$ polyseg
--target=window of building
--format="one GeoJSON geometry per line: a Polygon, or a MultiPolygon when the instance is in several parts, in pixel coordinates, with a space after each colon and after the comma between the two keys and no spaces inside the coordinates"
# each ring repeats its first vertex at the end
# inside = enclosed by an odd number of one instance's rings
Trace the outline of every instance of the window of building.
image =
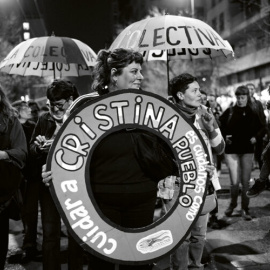
{"type": "Polygon", "coordinates": [[[224,13],[221,13],[219,16],[219,29],[220,31],[224,31],[224,13]]]}
{"type": "Polygon", "coordinates": [[[238,44],[235,48],[234,52],[236,53],[234,54],[238,56],[236,57],[240,57],[246,54],[246,46],[243,42],[243,44],[238,44]]]}
{"type": "Polygon", "coordinates": [[[258,49],[260,49],[264,48],[268,46],[267,41],[267,37],[266,35],[262,35],[264,36],[257,37],[257,44],[256,44],[258,49]]]}
{"type": "Polygon", "coordinates": [[[250,18],[255,15],[259,13],[260,13],[261,7],[261,0],[254,0],[250,1],[246,2],[248,3],[243,3],[246,17],[249,18],[250,18]]]}
{"type": "Polygon", "coordinates": [[[246,71],[241,71],[243,72],[238,72],[237,75],[237,83],[245,82],[247,79],[248,78],[247,73],[246,71]]]}
{"type": "Polygon", "coordinates": [[[247,69],[246,76],[246,80],[252,80],[257,78],[256,71],[257,70],[253,68],[248,70],[247,69]]]}
{"type": "Polygon", "coordinates": [[[224,77],[220,77],[219,80],[219,84],[222,88],[222,86],[226,86],[231,83],[229,83],[229,77],[231,76],[222,76],[224,77]]]}
{"type": "Polygon", "coordinates": [[[217,30],[217,21],[215,17],[213,20],[212,18],[212,26],[214,30],[217,30]]]}
{"type": "Polygon", "coordinates": [[[233,76],[229,75],[227,77],[227,82],[226,83],[230,85],[231,83],[232,85],[232,77],[233,76]]]}

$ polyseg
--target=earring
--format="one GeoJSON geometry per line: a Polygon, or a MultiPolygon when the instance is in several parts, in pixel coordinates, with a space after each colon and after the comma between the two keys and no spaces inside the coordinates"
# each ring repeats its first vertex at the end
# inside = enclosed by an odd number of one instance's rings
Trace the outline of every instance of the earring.
{"type": "Polygon", "coordinates": [[[117,87],[117,80],[114,80],[113,83],[114,86],[117,87]]]}

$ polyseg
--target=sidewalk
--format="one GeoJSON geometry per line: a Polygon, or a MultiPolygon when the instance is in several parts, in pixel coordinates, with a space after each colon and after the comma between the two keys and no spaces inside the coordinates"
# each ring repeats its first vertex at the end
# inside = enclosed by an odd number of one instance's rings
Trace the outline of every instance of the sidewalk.
{"type": "MultiPolygon", "coordinates": [[[[231,270],[235,269],[254,270],[266,270],[270,269],[270,191],[267,190],[258,196],[250,200],[250,213],[254,217],[252,221],[245,221],[241,218],[240,211],[240,206],[236,209],[231,217],[224,216],[224,212],[229,203],[230,189],[230,183],[227,166],[222,163],[222,171],[220,179],[222,189],[218,194],[219,212],[218,217],[224,226],[219,230],[208,229],[206,246],[203,260],[209,262],[205,267],[206,270],[231,270]]],[[[17,222],[11,221],[10,232],[9,256],[13,254],[19,253],[23,235],[21,222],[17,222]]],[[[41,257],[40,260],[23,265],[17,264],[6,264],[5,270],[42,270],[41,257]]],[[[67,244],[67,237],[62,236],[61,241],[62,253],[61,251],[62,270],[68,269],[66,252],[67,244]]],[[[169,258],[166,258],[156,264],[153,270],[167,270],[169,266],[169,258]]],[[[38,237],[39,249],[41,249],[42,234],[41,233],[41,226],[39,223],[39,232],[38,237]]],[[[252,177],[258,177],[259,170],[252,171],[252,177]]],[[[62,230],[65,231],[65,226],[63,225],[62,230]]],[[[239,206],[241,200],[239,195],[239,206]]],[[[85,264],[85,270],[88,268],[85,264]]]]}
{"type": "MultiPolygon", "coordinates": [[[[207,241],[206,248],[210,256],[212,268],[208,269],[216,269],[220,270],[225,269],[245,269],[249,270],[266,269],[270,269],[270,191],[266,190],[257,197],[250,199],[250,212],[253,217],[252,221],[246,221],[241,218],[240,209],[241,197],[238,198],[238,207],[231,217],[224,216],[224,212],[229,204],[229,193],[230,183],[228,170],[225,164],[222,165],[222,174],[220,178],[222,189],[220,195],[218,196],[219,210],[219,219],[220,219],[229,225],[220,230],[213,230],[209,229],[207,236],[207,241]]],[[[258,177],[259,173],[259,169],[252,172],[252,177],[258,177]]]]}
{"type": "MultiPolygon", "coordinates": [[[[220,182],[222,188],[218,195],[218,202],[219,210],[218,218],[223,225],[222,229],[218,230],[214,230],[208,227],[207,240],[203,257],[203,261],[209,261],[205,266],[205,270],[243,270],[270,270],[270,191],[265,191],[258,196],[250,200],[250,212],[253,217],[253,221],[244,221],[241,217],[240,209],[241,199],[239,195],[238,202],[238,206],[231,217],[224,216],[224,212],[229,205],[230,197],[230,180],[227,168],[225,164],[222,164],[222,172],[220,178],[220,182]]],[[[169,258],[165,258],[156,265],[152,270],[169,270],[169,258]]],[[[252,172],[252,177],[258,177],[259,173],[259,169],[252,172]]]]}

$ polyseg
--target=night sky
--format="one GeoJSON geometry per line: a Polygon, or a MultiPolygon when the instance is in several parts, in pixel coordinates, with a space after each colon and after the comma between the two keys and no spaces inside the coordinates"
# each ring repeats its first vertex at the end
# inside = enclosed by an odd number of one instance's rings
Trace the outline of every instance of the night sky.
{"type": "Polygon", "coordinates": [[[100,49],[107,48],[111,45],[112,39],[112,26],[110,25],[111,7],[111,0],[37,0],[38,5],[35,4],[35,0],[23,0],[23,7],[26,13],[26,16],[32,17],[38,14],[37,8],[39,8],[40,12],[44,17],[46,27],[49,35],[53,32],[57,36],[64,36],[78,39],[87,44],[97,53],[100,49]]]}

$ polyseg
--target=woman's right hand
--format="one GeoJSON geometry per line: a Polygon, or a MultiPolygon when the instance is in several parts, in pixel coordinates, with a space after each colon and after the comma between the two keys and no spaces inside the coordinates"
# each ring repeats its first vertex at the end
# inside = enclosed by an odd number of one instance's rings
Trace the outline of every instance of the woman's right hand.
{"type": "Polygon", "coordinates": [[[42,180],[43,178],[42,182],[46,185],[44,186],[50,186],[52,179],[53,181],[52,172],[50,171],[46,171],[46,165],[43,165],[42,168],[42,180]]]}
{"type": "Polygon", "coordinates": [[[227,135],[225,139],[225,143],[228,145],[231,145],[232,143],[232,135],[227,135]]]}
{"type": "Polygon", "coordinates": [[[175,187],[176,177],[177,176],[167,176],[166,178],[159,181],[158,184],[158,192],[157,196],[163,199],[166,199],[171,200],[173,197],[175,187]]]}
{"type": "Polygon", "coordinates": [[[40,151],[43,152],[48,153],[50,148],[51,144],[47,144],[47,140],[45,136],[38,135],[36,138],[36,141],[35,139],[34,144],[36,144],[40,151]]]}

